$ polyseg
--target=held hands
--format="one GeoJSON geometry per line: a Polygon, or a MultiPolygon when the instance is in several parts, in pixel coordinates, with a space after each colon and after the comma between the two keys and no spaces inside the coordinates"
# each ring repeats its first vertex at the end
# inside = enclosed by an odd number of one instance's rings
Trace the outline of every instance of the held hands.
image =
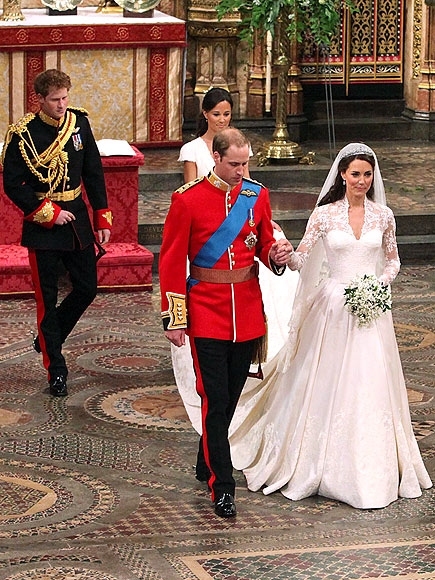
{"type": "Polygon", "coordinates": [[[286,239],[279,239],[271,247],[269,256],[272,261],[279,266],[282,266],[287,264],[290,254],[294,251],[291,243],[286,239]]]}
{"type": "Polygon", "coordinates": [[[183,329],[177,329],[175,330],[166,330],[165,333],[166,338],[173,344],[178,347],[185,345],[185,330],[183,329]]]}

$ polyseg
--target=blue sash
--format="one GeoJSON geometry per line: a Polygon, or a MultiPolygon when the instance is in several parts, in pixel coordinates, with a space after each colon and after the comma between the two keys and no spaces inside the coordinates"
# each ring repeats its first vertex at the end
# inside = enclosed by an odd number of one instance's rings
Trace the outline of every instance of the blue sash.
{"type": "MultiPolygon", "coordinates": [[[[251,181],[247,181],[243,180],[241,189],[236,201],[228,215],[216,231],[210,237],[197,254],[192,263],[199,267],[208,268],[212,268],[235,239],[241,230],[255,205],[261,190],[261,185],[251,181]]],[[[188,282],[189,287],[199,282],[189,277],[188,282]]]]}

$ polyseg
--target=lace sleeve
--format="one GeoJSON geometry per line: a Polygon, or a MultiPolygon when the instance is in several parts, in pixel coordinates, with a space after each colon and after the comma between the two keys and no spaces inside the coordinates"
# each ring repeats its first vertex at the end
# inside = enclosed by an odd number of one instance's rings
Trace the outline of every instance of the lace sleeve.
{"type": "Polygon", "coordinates": [[[388,213],[386,217],[386,227],[383,234],[383,241],[382,245],[385,258],[385,264],[383,272],[379,278],[382,283],[389,284],[395,279],[400,269],[400,262],[396,238],[396,225],[394,216],[391,210],[388,207],[388,213]]]}
{"type": "Polygon", "coordinates": [[[324,207],[322,208],[315,208],[308,221],[306,229],[303,237],[297,248],[297,250],[290,255],[287,264],[291,270],[300,270],[306,261],[311,251],[318,241],[323,235],[324,230],[325,214],[324,207]]]}

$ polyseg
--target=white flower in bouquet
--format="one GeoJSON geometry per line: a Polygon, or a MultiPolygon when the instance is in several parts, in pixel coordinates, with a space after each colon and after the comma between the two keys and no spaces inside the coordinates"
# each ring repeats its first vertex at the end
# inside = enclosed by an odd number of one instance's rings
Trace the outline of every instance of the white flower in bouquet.
{"type": "Polygon", "coordinates": [[[345,301],[345,305],[351,314],[357,316],[358,320],[358,326],[368,326],[383,313],[391,309],[391,292],[390,288],[379,281],[376,276],[364,274],[351,281],[348,287],[344,289],[345,301]]]}

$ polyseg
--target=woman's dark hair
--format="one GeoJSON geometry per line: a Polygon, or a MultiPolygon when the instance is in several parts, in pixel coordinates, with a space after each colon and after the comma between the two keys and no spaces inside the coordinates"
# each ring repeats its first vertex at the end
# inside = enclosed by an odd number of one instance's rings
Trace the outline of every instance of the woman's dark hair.
{"type": "Polygon", "coordinates": [[[200,137],[206,133],[208,128],[207,121],[204,116],[203,111],[208,112],[215,108],[219,103],[225,101],[229,103],[232,111],[233,107],[233,101],[231,96],[229,92],[223,88],[217,87],[213,87],[206,92],[203,99],[201,111],[198,120],[197,128],[196,137],[200,137]]]}
{"type": "MultiPolygon", "coordinates": [[[[344,198],[346,187],[340,172],[345,172],[348,168],[351,162],[357,159],[367,161],[372,166],[373,172],[375,168],[375,160],[373,156],[365,153],[359,153],[345,157],[339,161],[337,169],[337,175],[334,183],[329,190],[317,204],[319,206],[329,204],[344,198]]],[[[374,197],[374,193],[373,180],[371,186],[366,195],[371,201],[374,197]]]]}

